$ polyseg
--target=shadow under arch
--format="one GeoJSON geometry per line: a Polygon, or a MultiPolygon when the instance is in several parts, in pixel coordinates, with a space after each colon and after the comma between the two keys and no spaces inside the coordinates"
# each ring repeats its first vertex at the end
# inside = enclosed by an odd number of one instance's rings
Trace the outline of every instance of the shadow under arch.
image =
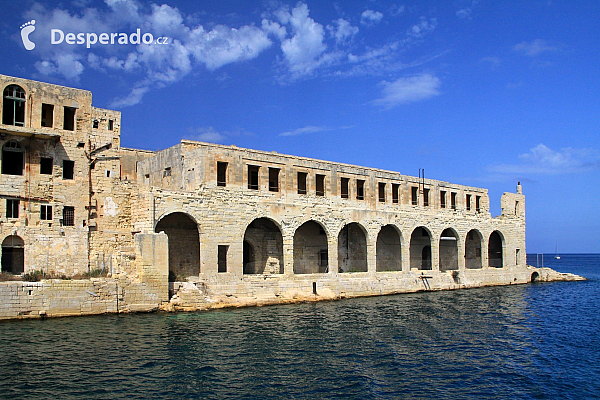
{"type": "Polygon", "coordinates": [[[503,235],[498,230],[494,230],[490,235],[488,243],[488,261],[489,267],[494,268],[503,268],[504,264],[503,263],[504,259],[503,255],[504,241],[503,235]]]}
{"type": "Polygon", "coordinates": [[[476,229],[472,229],[466,234],[465,245],[465,269],[482,269],[482,243],[483,237],[481,233],[476,229]]]}
{"type": "Polygon", "coordinates": [[[283,261],[283,239],[281,231],[279,227],[275,222],[268,218],[262,217],[253,220],[247,227],[244,234],[243,243],[243,274],[282,274],[284,266],[283,261]]]}
{"type": "Polygon", "coordinates": [[[200,273],[200,236],[197,223],[191,216],[183,212],[173,212],[162,217],[155,226],[155,233],[164,232],[168,237],[169,261],[169,281],[183,280],[190,276],[198,276],[200,273]]]}
{"type": "Polygon", "coordinates": [[[410,244],[410,265],[411,269],[426,270],[432,270],[431,249],[431,234],[427,228],[421,226],[414,229],[411,235],[410,244]]]}
{"type": "Polygon", "coordinates": [[[402,271],[402,253],[401,255],[402,243],[401,235],[395,225],[390,224],[382,226],[377,236],[376,249],[376,272],[391,271],[402,271]]]}
{"type": "Polygon", "coordinates": [[[323,226],[314,220],[309,220],[301,225],[294,234],[293,245],[293,251],[294,261],[293,268],[294,274],[303,274],[324,273],[328,272],[328,247],[327,234],[323,226]]]}
{"type": "Polygon", "coordinates": [[[440,235],[439,252],[439,267],[440,271],[454,270],[458,270],[458,243],[459,237],[456,231],[451,228],[445,228],[440,235]]]}
{"type": "Polygon", "coordinates": [[[345,225],[340,231],[338,235],[338,273],[357,272],[367,272],[368,268],[367,263],[367,248],[366,231],[361,225],[355,222],[352,222],[345,225]]]}
{"type": "Polygon", "coordinates": [[[24,242],[22,238],[16,235],[10,235],[5,238],[2,243],[2,247],[1,268],[2,272],[8,272],[14,274],[22,274],[24,271],[24,242]]]}

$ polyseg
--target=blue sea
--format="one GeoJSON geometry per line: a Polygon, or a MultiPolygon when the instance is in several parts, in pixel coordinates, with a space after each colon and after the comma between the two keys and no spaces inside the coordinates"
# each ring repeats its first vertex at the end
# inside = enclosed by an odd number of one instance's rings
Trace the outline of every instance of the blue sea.
{"type": "MultiPolygon", "coordinates": [[[[572,272],[589,278],[587,282],[558,282],[353,299],[330,302],[174,314],[162,313],[0,322],[0,398],[5,399],[422,399],[581,399],[600,398],[600,255],[563,255],[559,261],[546,254],[545,265],[562,272],[572,272]]],[[[536,255],[528,258],[529,265],[537,265],[536,255]]]]}

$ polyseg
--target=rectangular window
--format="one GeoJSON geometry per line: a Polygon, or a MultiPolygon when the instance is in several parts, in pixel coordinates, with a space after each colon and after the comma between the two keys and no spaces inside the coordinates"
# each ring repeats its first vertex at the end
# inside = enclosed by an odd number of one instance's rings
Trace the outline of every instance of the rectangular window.
{"type": "Polygon", "coordinates": [[[53,159],[51,158],[46,158],[42,157],[40,160],[40,174],[47,174],[51,175],[52,174],[53,164],[53,159]]]}
{"type": "Polygon", "coordinates": [[[386,200],[386,196],[385,191],[386,187],[386,183],[380,182],[378,184],[378,192],[379,202],[380,202],[384,203],[386,200]]]}
{"type": "Polygon", "coordinates": [[[70,179],[68,180],[74,179],[74,161],[68,160],[63,160],[63,179],[70,179]]]}
{"type": "Polygon", "coordinates": [[[223,273],[227,272],[227,255],[229,246],[227,245],[218,245],[218,271],[219,273],[223,273]]]}
{"type": "Polygon", "coordinates": [[[446,191],[440,191],[440,207],[442,208],[446,208],[446,191]]]}
{"type": "Polygon", "coordinates": [[[414,205],[418,205],[418,187],[413,187],[415,186],[411,187],[411,204],[414,205]]]}
{"type": "Polygon", "coordinates": [[[516,249],[515,258],[515,265],[519,265],[520,261],[520,249],[516,249]]]}
{"type": "Polygon", "coordinates": [[[75,129],[75,120],[76,108],[68,107],[64,106],[64,116],[63,129],[66,130],[74,131],[75,129]]]}
{"type": "Polygon", "coordinates": [[[469,211],[471,210],[471,196],[472,195],[468,194],[466,196],[466,210],[469,211]]]}
{"type": "Polygon", "coordinates": [[[400,185],[398,184],[392,184],[392,203],[396,203],[395,204],[399,203],[399,193],[400,185]]]}
{"type": "Polygon", "coordinates": [[[75,217],[74,214],[74,207],[70,206],[64,206],[63,208],[63,212],[62,225],[65,226],[74,226],[75,217]]]}
{"type": "Polygon", "coordinates": [[[345,199],[349,198],[349,178],[341,178],[341,198],[345,198],[345,199]]]}
{"type": "Polygon", "coordinates": [[[259,171],[260,167],[258,166],[248,165],[248,189],[257,190],[259,189],[259,171]]]}
{"type": "Polygon", "coordinates": [[[109,119],[108,122],[108,130],[112,131],[114,128],[114,121],[111,119],[109,119]]]}
{"type": "Polygon", "coordinates": [[[451,208],[452,210],[456,210],[457,205],[456,204],[456,199],[457,193],[455,192],[451,192],[451,208]]]}
{"type": "Polygon", "coordinates": [[[98,129],[99,125],[99,121],[97,120],[93,120],[93,129],[98,129]]]}
{"type": "Polygon", "coordinates": [[[357,190],[356,199],[359,200],[364,200],[364,185],[365,181],[363,180],[358,179],[356,180],[357,190]]]}
{"type": "Polygon", "coordinates": [[[48,104],[44,104],[43,102],[42,106],[41,125],[43,127],[52,127],[53,125],[53,117],[54,105],[48,104]]]}
{"type": "Polygon", "coordinates": [[[17,199],[7,199],[6,202],[6,217],[9,218],[18,218],[19,216],[19,205],[20,201],[17,199]]]}
{"type": "Polygon", "coordinates": [[[423,205],[427,207],[428,205],[429,207],[429,197],[430,189],[424,188],[423,191],[423,205]]]}
{"type": "Polygon", "coordinates": [[[298,181],[297,184],[298,194],[307,194],[307,173],[303,172],[298,172],[297,177],[298,181]]]}
{"type": "Polygon", "coordinates": [[[269,191],[276,192],[280,191],[279,190],[279,175],[280,169],[278,168],[269,168],[269,191]]]}
{"type": "Polygon", "coordinates": [[[144,182],[147,186],[148,184],[149,186],[150,176],[149,174],[145,174],[144,177],[144,182]]]}
{"type": "Polygon", "coordinates": [[[325,175],[316,174],[316,195],[319,196],[324,196],[325,194],[325,175]]]}
{"type": "Polygon", "coordinates": [[[476,212],[480,212],[481,210],[481,196],[476,196],[475,202],[476,212]]]}
{"type": "Polygon", "coordinates": [[[163,178],[166,177],[170,177],[172,175],[172,171],[171,167],[166,167],[163,171],[163,178]]]}
{"type": "Polygon", "coordinates": [[[217,162],[217,186],[226,186],[227,180],[227,169],[228,163],[226,162],[217,162]]]}
{"type": "Polygon", "coordinates": [[[40,220],[47,220],[51,221],[53,218],[52,210],[52,206],[50,205],[41,205],[40,208],[40,220]]]}

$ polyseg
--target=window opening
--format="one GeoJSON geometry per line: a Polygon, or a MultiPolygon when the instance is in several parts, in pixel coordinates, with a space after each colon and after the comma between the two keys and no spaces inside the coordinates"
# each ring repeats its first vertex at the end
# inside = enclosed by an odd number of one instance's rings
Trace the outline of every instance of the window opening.
{"type": "Polygon", "coordinates": [[[74,216],[74,207],[70,206],[64,206],[63,208],[63,212],[62,225],[65,226],[74,226],[75,217],[74,216]]]}
{"type": "Polygon", "coordinates": [[[93,120],[93,129],[98,129],[99,125],[99,121],[97,120],[93,120]]]}
{"type": "Polygon", "coordinates": [[[223,273],[227,272],[227,255],[229,246],[227,245],[218,245],[218,271],[219,273],[223,273]]]}
{"type": "Polygon", "coordinates": [[[349,198],[349,178],[341,178],[341,198],[345,198],[345,199],[349,198]]]}
{"type": "Polygon", "coordinates": [[[364,185],[365,181],[363,180],[357,179],[356,184],[357,182],[357,194],[356,196],[357,200],[364,200],[364,185]]]}
{"type": "Polygon", "coordinates": [[[396,203],[395,204],[399,203],[399,191],[400,185],[398,184],[392,184],[392,203],[396,203]]]}
{"type": "Polygon", "coordinates": [[[50,175],[52,174],[53,164],[53,160],[52,158],[48,158],[42,157],[40,160],[40,174],[46,174],[50,175]]]}
{"type": "Polygon", "coordinates": [[[217,186],[226,186],[227,180],[227,169],[228,163],[226,162],[217,162],[217,186]]]}
{"type": "Polygon", "coordinates": [[[418,205],[418,187],[413,187],[415,186],[411,187],[411,204],[414,205],[418,205]]]}
{"type": "Polygon", "coordinates": [[[472,195],[468,194],[466,196],[466,210],[469,211],[471,210],[471,196],[472,195]]]}
{"type": "Polygon", "coordinates": [[[385,191],[386,185],[386,183],[380,182],[378,184],[378,194],[379,202],[383,202],[382,203],[386,201],[385,191]]]}
{"type": "Polygon", "coordinates": [[[259,166],[248,165],[248,189],[258,190],[259,188],[259,166]]]}
{"type": "Polygon", "coordinates": [[[298,194],[306,194],[307,192],[307,173],[303,172],[298,172],[297,175],[298,182],[297,183],[298,194]]]}
{"type": "Polygon", "coordinates": [[[52,127],[53,125],[53,117],[54,105],[48,104],[43,103],[42,106],[41,127],[52,127]]]}
{"type": "Polygon", "coordinates": [[[75,129],[75,120],[76,108],[70,107],[66,107],[65,105],[64,110],[64,114],[63,129],[66,130],[74,131],[75,129]]]}
{"type": "Polygon", "coordinates": [[[109,119],[108,122],[108,130],[112,131],[114,128],[114,121],[111,119],[109,119]]]}
{"type": "Polygon", "coordinates": [[[9,141],[3,146],[2,157],[2,174],[13,175],[23,175],[24,159],[24,151],[21,146],[21,144],[15,141],[9,141]]]}
{"type": "Polygon", "coordinates": [[[9,218],[18,218],[19,216],[19,205],[20,201],[17,199],[7,199],[6,202],[6,217],[9,218]]]}
{"type": "Polygon", "coordinates": [[[279,177],[280,169],[278,168],[271,168],[270,166],[269,171],[269,191],[275,192],[279,192],[279,177]]]}
{"type": "Polygon", "coordinates": [[[150,176],[149,174],[145,174],[144,177],[144,182],[147,186],[148,185],[150,180],[150,176]]]}
{"type": "Polygon", "coordinates": [[[455,192],[451,192],[451,208],[452,210],[456,210],[456,199],[457,193],[455,192]]]}
{"type": "Polygon", "coordinates": [[[19,85],[10,85],[5,88],[3,96],[3,124],[23,127],[25,124],[25,111],[26,97],[25,92],[19,85]]]}
{"type": "Polygon", "coordinates": [[[172,175],[172,171],[171,167],[166,167],[163,172],[163,177],[170,177],[172,175]]]}
{"type": "Polygon", "coordinates": [[[325,194],[325,175],[316,174],[316,195],[319,196],[324,196],[325,194]]]}
{"type": "Polygon", "coordinates": [[[52,206],[50,205],[41,205],[40,208],[40,219],[43,220],[52,220],[53,216],[52,211],[52,206]]]}
{"type": "Polygon", "coordinates": [[[424,188],[423,191],[423,205],[427,207],[428,205],[429,207],[429,197],[430,189],[424,188]]]}
{"type": "Polygon", "coordinates": [[[481,210],[481,196],[476,196],[475,201],[476,212],[480,212],[481,210]]]}
{"type": "Polygon", "coordinates": [[[73,179],[74,177],[74,161],[68,160],[63,160],[63,179],[73,179]]]}
{"type": "Polygon", "coordinates": [[[446,191],[440,191],[440,207],[442,208],[446,208],[446,191]]]}

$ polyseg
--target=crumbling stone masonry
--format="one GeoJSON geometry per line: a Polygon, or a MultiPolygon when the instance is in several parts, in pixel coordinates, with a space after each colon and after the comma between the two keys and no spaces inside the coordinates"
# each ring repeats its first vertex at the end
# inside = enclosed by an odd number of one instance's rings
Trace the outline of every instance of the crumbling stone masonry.
{"type": "MultiPolygon", "coordinates": [[[[15,305],[24,293],[57,290],[102,293],[103,305],[91,309],[109,312],[163,308],[188,309],[267,303],[529,282],[533,272],[525,266],[525,200],[519,184],[516,192],[502,195],[500,216],[491,218],[487,190],[405,175],[400,173],[268,152],[184,140],[176,146],[156,152],[120,147],[121,113],[93,107],[91,92],[0,75],[2,91],[0,141],[2,148],[0,183],[1,270],[17,274],[37,270],[69,275],[100,269],[109,272],[103,283],[76,283],[2,284],[19,293],[15,305]]],[[[1,317],[26,311],[11,306],[1,317]]],[[[41,306],[33,311],[52,313],[41,306]]]]}

